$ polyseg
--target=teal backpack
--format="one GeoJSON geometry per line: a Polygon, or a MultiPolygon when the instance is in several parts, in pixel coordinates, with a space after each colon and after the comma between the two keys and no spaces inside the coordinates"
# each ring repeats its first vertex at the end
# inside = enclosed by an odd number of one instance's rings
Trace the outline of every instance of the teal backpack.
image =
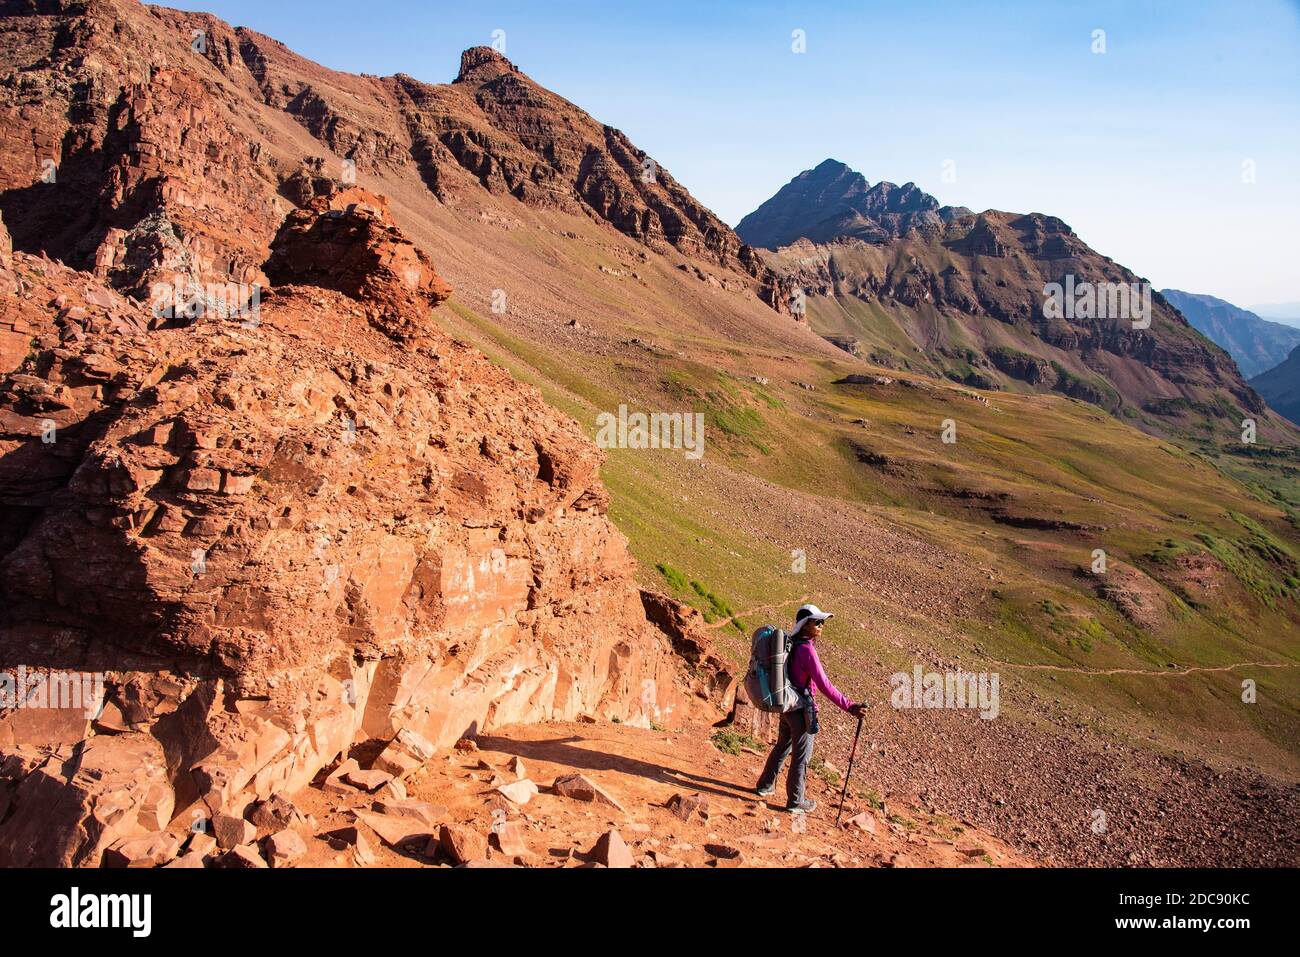
{"type": "Polygon", "coordinates": [[[758,710],[777,713],[795,710],[803,706],[802,696],[790,680],[787,669],[792,643],[783,631],[770,625],[764,625],[756,630],[752,637],[751,657],[744,681],[744,687],[750,702],[758,710]]]}

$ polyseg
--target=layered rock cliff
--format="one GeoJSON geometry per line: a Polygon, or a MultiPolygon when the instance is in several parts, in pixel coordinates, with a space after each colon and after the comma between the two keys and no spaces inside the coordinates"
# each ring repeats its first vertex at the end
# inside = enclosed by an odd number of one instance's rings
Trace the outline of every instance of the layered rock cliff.
{"type": "MultiPolygon", "coordinates": [[[[379,243],[340,245],[338,225],[362,214],[327,199],[291,217],[274,246],[272,273],[311,280],[349,261],[348,280],[366,291],[359,299],[321,285],[275,285],[241,315],[206,314],[178,326],[80,272],[19,252],[11,275],[31,316],[31,351],[0,385],[0,492],[5,527],[0,552],[0,657],[7,668],[103,675],[102,697],[76,708],[11,707],[0,720],[7,814],[0,823],[0,864],[92,864],[114,843],[158,830],[185,807],[216,815],[240,800],[299,788],[357,739],[388,740],[408,728],[439,747],[496,724],[600,714],[639,724],[667,720],[682,704],[670,641],[647,621],[623,539],[608,522],[597,451],[576,428],[478,354],[442,335],[426,315],[444,289],[434,273],[419,273],[409,282],[383,268],[407,248],[390,226],[379,243]],[[335,235],[335,246],[316,241],[322,228],[335,235]]],[[[379,198],[369,196],[368,228],[387,216],[379,198]]]]}
{"type": "MultiPolygon", "coordinates": [[[[648,621],[624,539],[607,520],[599,453],[575,425],[474,350],[442,334],[429,312],[452,293],[427,255],[404,237],[383,199],[268,130],[266,75],[249,71],[265,43],[208,18],[108,0],[7,6],[1,19],[0,204],[6,225],[0,250],[0,758],[0,865],[95,865],[110,849],[153,836],[178,819],[209,818],[302,786],[357,742],[390,743],[400,732],[437,748],[501,724],[596,715],[640,725],[675,722],[694,696],[720,692],[716,658],[683,677],[670,638],[648,621]],[[76,706],[51,707],[50,691],[76,675],[76,706]]],[[[739,262],[738,244],[702,226],[664,228],[665,236],[739,262]]],[[[394,152],[377,133],[352,144],[359,162],[410,162],[408,142],[394,152]]],[[[325,98],[295,94],[287,108],[300,123],[327,112],[325,98]]],[[[321,136],[345,137],[345,124],[321,122],[321,136]]]]}

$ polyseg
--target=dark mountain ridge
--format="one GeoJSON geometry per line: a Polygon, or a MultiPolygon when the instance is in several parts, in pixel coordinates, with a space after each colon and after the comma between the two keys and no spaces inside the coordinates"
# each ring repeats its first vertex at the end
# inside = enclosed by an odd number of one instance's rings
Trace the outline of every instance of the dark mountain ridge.
{"type": "Polygon", "coordinates": [[[1273,409],[1293,422],[1300,425],[1300,346],[1297,346],[1281,364],[1251,379],[1251,384],[1267,401],[1273,409]]]}
{"type": "Polygon", "coordinates": [[[735,230],[744,241],[756,247],[775,249],[802,239],[822,243],[846,236],[876,243],[902,236],[913,230],[933,234],[946,223],[972,212],[964,207],[941,206],[935,198],[910,182],[900,186],[883,181],[871,186],[864,176],[838,161],[829,158],[812,170],[805,170],[739,223],[735,230]]]}
{"type": "Polygon", "coordinates": [[[1163,289],[1161,294],[1183,314],[1194,327],[1231,354],[1243,375],[1248,378],[1256,376],[1284,362],[1293,348],[1300,343],[1300,328],[1266,320],[1254,313],[1211,295],[1191,293],[1173,289],[1163,289]]]}

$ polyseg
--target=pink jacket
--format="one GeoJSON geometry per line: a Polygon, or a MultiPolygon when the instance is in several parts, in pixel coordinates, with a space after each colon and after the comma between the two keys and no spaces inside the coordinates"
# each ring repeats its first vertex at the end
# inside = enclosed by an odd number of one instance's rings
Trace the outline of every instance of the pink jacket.
{"type": "Polygon", "coordinates": [[[814,696],[818,689],[838,707],[847,712],[853,707],[853,703],[835,688],[825,673],[812,641],[799,642],[793,652],[789,667],[790,678],[798,689],[808,688],[810,694],[814,696]]]}

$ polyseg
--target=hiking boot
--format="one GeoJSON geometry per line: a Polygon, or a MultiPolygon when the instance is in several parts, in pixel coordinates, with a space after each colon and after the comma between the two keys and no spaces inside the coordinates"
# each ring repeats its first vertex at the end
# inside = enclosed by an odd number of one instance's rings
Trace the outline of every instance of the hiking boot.
{"type": "Polygon", "coordinates": [[[755,788],[755,793],[759,796],[767,796],[773,794],[775,790],[775,785],[765,787],[759,786],[755,788]]]}
{"type": "Polygon", "coordinates": [[[791,812],[801,812],[805,813],[813,811],[817,807],[817,802],[812,799],[805,798],[802,801],[787,805],[785,810],[791,812]]]}

